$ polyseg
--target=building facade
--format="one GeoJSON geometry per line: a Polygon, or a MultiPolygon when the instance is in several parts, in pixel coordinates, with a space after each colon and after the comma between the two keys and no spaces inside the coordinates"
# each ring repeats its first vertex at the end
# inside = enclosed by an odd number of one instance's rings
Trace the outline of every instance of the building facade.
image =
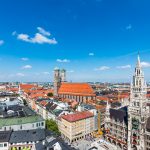
{"type": "Polygon", "coordinates": [[[150,150],[150,108],[149,110],[150,103],[148,99],[147,98],[147,87],[146,83],[144,79],[144,73],[143,73],[141,64],[139,56],[138,55],[137,63],[135,69],[135,71],[131,85],[130,92],[130,100],[128,105],[123,105],[119,108],[115,109],[110,108],[110,106],[107,102],[106,115],[105,120],[106,140],[112,143],[118,147],[118,149],[139,150],[150,150]]]}
{"type": "Polygon", "coordinates": [[[86,138],[88,136],[92,136],[92,134],[95,130],[94,121],[94,114],[92,112],[88,111],[82,111],[84,112],[80,112],[73,114],[64,115],[59,119],[58,124],[58,126],[61,133],[61,135],[64,139],[70,143],[71,143],[78,140],[86,138]]]}

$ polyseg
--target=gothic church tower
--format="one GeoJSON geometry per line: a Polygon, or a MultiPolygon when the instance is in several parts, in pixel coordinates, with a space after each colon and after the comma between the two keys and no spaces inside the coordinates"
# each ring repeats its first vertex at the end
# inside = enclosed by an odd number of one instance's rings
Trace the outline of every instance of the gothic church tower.
{"type": "Polygon", "coordinates": [[[59,70],[59,68],[55,68],[54,71],[54,96],[58,96],[58,91],[61,84],[60,68],[59,70]]]}
{"type": "Polygon", "coordinates": [[[135,72],[133,78],[133,82],[131,83],[130,96],[130,103],[128,109],[128,150],[136,149],[139,150],[144,150],[144,139],[145,123],[148,113],[148,109],[146,106],[147,99],[146,97],[147,91],[147,87],[146,83],[144,79],[144,74],[142,70],[140,59],[139,55],[138,54],[137,63],[135,68],[135,72]]]}

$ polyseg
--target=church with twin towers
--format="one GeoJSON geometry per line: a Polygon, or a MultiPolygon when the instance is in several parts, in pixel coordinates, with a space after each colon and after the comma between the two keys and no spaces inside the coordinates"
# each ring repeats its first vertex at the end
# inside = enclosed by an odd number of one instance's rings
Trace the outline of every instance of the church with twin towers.
{"type": "Polygon", "coordinates": [[[131,81],[130,93],[130,97],[127,103],[122,102],[122,106],[118,108],[111,108],[111,105],[107,102],[106,112],[105,123],[105,132],[106,130],[105,138],[107,141],[117,146],[117,149],[130,150],[150,150],[150,101],[147,97],[147,85],[144,78],[144,74],[140,60],[140,56],[138,55],[132,82],[131,81]]]}

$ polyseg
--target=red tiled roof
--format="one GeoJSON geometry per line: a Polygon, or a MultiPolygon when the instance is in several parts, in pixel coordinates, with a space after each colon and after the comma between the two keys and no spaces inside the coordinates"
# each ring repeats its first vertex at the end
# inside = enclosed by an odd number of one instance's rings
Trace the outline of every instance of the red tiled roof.
{"type": "Polygon", "coordinates": [[[91,96],[95,96],[95,93],[91,86],[87,83],[62,83],[59,89],[58,94],[67,94],[76,95],[91,96]]]}
{"type": "Polygon", "coordinates": [[[34,93],[30,94],[30,96],[31,99],[38,98],[47,98],[47,95],[43,93],[34,93]]]}
{"type": "Polygon", "coordinates": [[[85,111],[81,112],[78,112],[74,114],[70,114],[64,115],[61,117],[69,122],[73,122],[81,120],[88,118],[93,117],[93,113],[89,111],[85,111]]]}
{"type": "Polygon", "coordinates": [[[96,100],[101,100],[108,101],[108,97],[100,96],[95,97],[98,99],[96,100]]]}
{"type": "Polygon", "coordinates": [[[20,89],[17,88],[10,88],[9,91],[16,92],[20,89]]]}
{"type": "Polygon", "coordinates": [[[44,100],[40,102],[41,105],[45,107],[48,102],[44,100]]]}
{"type": "Polygon", "coordinates": [[[31,84],[20,84],[20,88],[23,89],[30,89],[34,87],[37,87],[37,85],[31,84]]]}

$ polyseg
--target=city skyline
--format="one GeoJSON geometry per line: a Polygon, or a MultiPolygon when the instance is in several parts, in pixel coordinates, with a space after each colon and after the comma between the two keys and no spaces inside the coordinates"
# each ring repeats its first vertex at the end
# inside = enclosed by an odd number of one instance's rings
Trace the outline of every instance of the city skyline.
{"type": "Polygon", "coordinates": [[[148,82],[149,80],[150,59],[149,61],[150,51],[149,39],[150,31],[150,22],[148,19],[150,12],[149,8],[150,4],[147,0],[143,1],[127,0],[129,1],[109,0],[75,0],[69,1],[51,0],[39,1],[31,0],[31,2],[15,0],[12,2],[6,0],[1,2],[0,9],[0,17],[2,21],[0,25],[1,28],[0,33],[0,81],[19,81],[23,82],[34,81],[40,82],[47,81],[53,81],[53,69],[56,67],[65,68],[67,71],[67,80],[83,82],[88,81],[111,82],[131,82],[134,70],[135,62],[139,51],[143,68],[146,75],[145,77],[148,82]]]}

